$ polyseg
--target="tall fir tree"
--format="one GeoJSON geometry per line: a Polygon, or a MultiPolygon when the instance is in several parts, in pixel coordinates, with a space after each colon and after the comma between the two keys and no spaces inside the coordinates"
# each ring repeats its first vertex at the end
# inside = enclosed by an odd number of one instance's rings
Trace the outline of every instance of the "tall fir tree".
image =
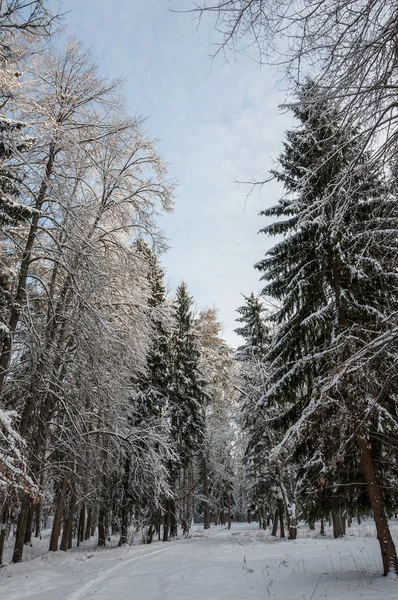
{"type": "MultiPolygon", "coordinates": [[[[266,353],[271,369],[266,401],[279,407],[279,418],[275,420],[286,434],[277,451],[295,455],[302,470],[302,483],[307,478],[304,496],[315,501],[320,494],[328,498],[329,508],[339,506],[362,495],[361,486],[346,488],[347,478],[352,481],[361,463],[362,481],[366,482],[381,545],[385,574],[391,568],[398,568],[397,557],[385,517],[374,462],[378,455],[374,423],[368,417],[370,403],[378,404],[378,392],[370,389],[364,373],[342,377],[341,372],[348,359],[380,332],[396,305],[396,275],[391,264],[391,229],[396,230],[398,222],[394,199],[390,198],[379,172],[369,166],[365,154],[358,159],[359,130],[344,125],[337,107],[324,99],[313,82],[308,81],[299,94],[298,102],[290,107],[302,126],[288,132],[275,177],[284,184],[286,194],[276,206],[263,212],[264,216],[278,218],[262,231],[268,235],[283,235],[283,239],[270,250],[267,257],[256,265],[267,283],[262,293],[281,305],[272,318],[277,331],[266,353]],[[350,459],[353,471],[348,474],[343,465],[350,459]]],[[[380,410],[396,411],[391,394],[380,410]]]]}
{"type": "MultiPolygon", "coordinates": [[[[169,383],[170,310],[166,297],[163,269],[159,265],[158,259],[155,253],[144,240],[140,238],[134,244],[132,250],[135,257],[140,271],[144,274],[148,295],[146,308],[152,328],[151,335],[151,340],[146,358],[146,368],[144,372],[138,372],[132,382],[133,390],[131,401],[132,405],[132,415],[130,419],[132,428],[145,428],[160,432],[163,428],[163,420],[167,402],[169,383]]],[[[134,476],[134,466],[131,461],[131,456],[126,454],[121,478],[118,473],[114,477],[119,480],[120,491],[116,496],[121,503],[115,509],[120,512],[121,532],[119,545],[125,545],[127,541],[129,513],[133,506],[142,523],[146,523],[145,538],[147,543],[151,543],[155,530],[158,526],[159,513],[155,500],[157,490],[148,485],[144,493],[135,487],[134,476]]],[[[146,450],[145,440],[136,442],[136,449],[144,454],[146,450]]]]}
{"type": "Polygon", "coordinates": [[[242,324],[235,329],[235,333],[243,338],[245,343],[236,350],[236,357],[240,360],[248,360],[256,358],[261,359],[264,355],[269,336],[269,332],[265,322],[265,310],[264,303],[252,292],[248,297],[244,296],[245,304],[237,309],[240,316],[235,320],[242,324]]]}
{"type": "Polygon", "coordinates": [[[236,310],[240,316],[235,320],[241,325],[234,331],[243,338],[245,342],[235,351],[235,359],[240,362],[243,387],[241,395],[241,406],[246,444],[244,460],[248,474],[249,484],[249,511],[256,513],[260,528],[267,528],[267,515],[272,511],[278,495],[274,466],[268,461],[269,452],[272,445],[270,440],[266,409],[261,401],[266,391],[268,368],[265,358],[266,351],[269,343],[269,326],[266,321],[266,312],[263,301],[252,293],[248,297],[244,296],[245,304],[236,310]]]}
{"type": "Polygon", "coordinates": [[[171,436],[175,444],[180,466],[184,466],[192,457],[203,437],[203,427],[202,408],[206,392],[206,383],[200,368],[200,352],[193,310],[193,299],[189,294],[185,283],[183,281],[177,289],[173,309],[173,329],[171,339],[171,353],[169,399],[168,414],[170,420],[171,436]]]}
{"type": "MultiPolygon", "coordinates": [[[[166,414],[170,430],[170,438],[175,451],[175,458],[169,462],[170,485],[174,496],[168,499],[165,516],[163,539],[165,542],[170,537],[176,537],[177,533],[176,496],[179,480],[187,471],[197,456],[203,440],[204,433],[203,410],[206,394],[206,382],[200,367],[200,348],[198,340],[196,324],[193,311],[193,299],[189,294],[186,285],[183,281],[177,289],[172,312],[172,328],[169,357],[170,371],[168,402],[166,414]]],[[[189,526],[184,522],[184,529],[189,526]]]]}
{"type": "Polygon", "coordinates": [[[142,264],[143,271],[147,273],[149,288],[148,308],[152,324],[153,333],[151,346],[147,358],[147,372],[140,377],[138,384],[138,392],[136,398],[138,418],[149,419],[155,417],[159,418],[163,415],[168,394],[170,369],[169,362],[171,319],[170,308],[167,302],[164,280],[164,272],[159,264],[157,256],[144,240],[140,239],[135,243],[135,250],[142,264]]]}

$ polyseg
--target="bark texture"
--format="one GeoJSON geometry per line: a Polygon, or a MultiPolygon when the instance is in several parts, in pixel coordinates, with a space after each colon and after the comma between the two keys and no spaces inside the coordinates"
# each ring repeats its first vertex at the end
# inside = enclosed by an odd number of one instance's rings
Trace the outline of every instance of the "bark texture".
{"type": "Polygon", "coordinates": [[[377,536],[380,546],[383,565],[383,573],[385,576],[391,571],[398,573],[398,560],[395,545],[393,541],[384,509],[380,486],[376,476],[373,458],[370,443],[362,437],[358,437],[358,442],[359,448],[361,455],[361,462],[367,486],[367,488],[376,526],[377,536]]]}

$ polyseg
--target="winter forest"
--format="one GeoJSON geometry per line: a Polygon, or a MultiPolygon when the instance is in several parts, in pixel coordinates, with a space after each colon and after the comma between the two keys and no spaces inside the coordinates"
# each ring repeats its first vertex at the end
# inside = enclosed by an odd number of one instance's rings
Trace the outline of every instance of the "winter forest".
{"type": "Polygon", "coordinates": [[[176,184],[143,119],[131,112],[120,80],[104,76],[90,48],[64,30],[68,6],[42,0],[0,0],[0,597],[5,599],[80,600],[91,597],[184,600],[210,598],[363,598],[395,597],[398,572],[398,163],[398,8],[381,0],[207,0],[177,0],[171,8],[187,19],[210,20],[218,43],[210,49],[214,62],[247,53],[261,66],[270,65],[283,81],[286,100],[282,108],[293,118],[273,167],[260,181],[241,171],[242,195],[261,194],[265,205],[258,218],[259,236],[268,244],[254,266],[262,292],[240,289],[242,301],[235,314],[239,347],[232,347],[223,337],[222,319],[214,305],[200,308],[184,280],[171,292],[161,260],[170,242],[159,223],[163,214],[173,211],[176,184]],[[171,561],[174,551],[188,565],[184,576],[171,561]],[[280,197],[268,197],[269,182],[278,182],[280,197]],[[120,568],[135,561],[135,582],[120,568]],[[192,558],[208,587],[199,589],[192,558]]]}

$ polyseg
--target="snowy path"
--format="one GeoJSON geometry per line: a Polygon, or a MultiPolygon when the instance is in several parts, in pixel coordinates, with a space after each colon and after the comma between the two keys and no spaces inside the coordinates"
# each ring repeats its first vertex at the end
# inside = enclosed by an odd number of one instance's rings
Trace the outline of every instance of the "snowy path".
{"type": "Polygon", "coordinates": [[[380,577],[381,568],[377,541],[370,537],[348,536],[341,540],[301,537],[294,542],[275,540],[266,532],[258,531],[256,525],[234,525],[230,532],[221,528],[214,528],[208,534],[196,527],[193,538],[165,544],[157,543],[150,546],[127,547],[94,552],[83,549],[67,553],[49,554],[24,564],[1,570],[0,595],[1,600],[101,600],[265,600],[270,597],[279,600],[313,600],[324,598],[339,600],[374,600],[396,598],[398,594],[398,580],[380,577]]]}

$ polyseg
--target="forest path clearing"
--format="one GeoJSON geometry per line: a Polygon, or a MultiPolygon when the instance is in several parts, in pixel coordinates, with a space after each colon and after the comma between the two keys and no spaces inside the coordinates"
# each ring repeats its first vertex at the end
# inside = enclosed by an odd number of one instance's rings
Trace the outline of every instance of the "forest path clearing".
{"type": "MultiPolygon", "coordinates": [[[[196,525],[190,539],[165,544],[157,542],[150,546],[131,546],[91,552],[85,548],[66,553],[49,554],[29,562],[3,569],[2,574],[10,576],[0,579],[0,597],[5,600],[261,600],[269,598],[280,600],[313,600],[324,598],[339,600],[379,600],[380,596],[387,600],[397,597],[398,582],[392,578],[384,578],[379,575],[381,571],[378,543],[375,538],[358,536],[359,531],[340,540],[315,537],[301,537],[310,533],[304,527],[297,540],[288,542],[270,537],[269,532],[259,531],[256,524],[233,524],[231,531],[221,527],[214,527],[207,533],[196,525]]],[[[366,534],[371,526],[368,522],[366,534]]]]}

